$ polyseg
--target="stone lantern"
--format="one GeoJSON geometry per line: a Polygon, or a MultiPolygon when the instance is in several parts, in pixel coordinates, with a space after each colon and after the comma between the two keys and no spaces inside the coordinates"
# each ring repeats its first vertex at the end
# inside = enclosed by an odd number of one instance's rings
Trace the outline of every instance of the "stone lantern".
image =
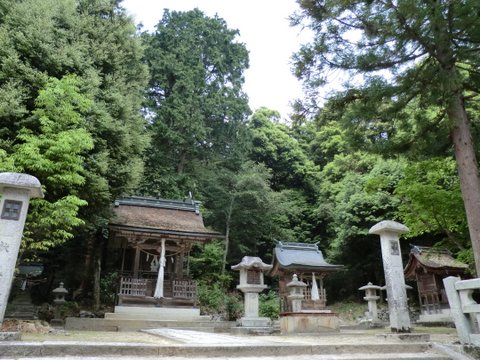
{"type": "Polygon", "coordinates": [[[377,300],[381,298],[377,293],[377,291],[382,289],[380,286],[374,285],[370,282],[368,284],[359,288],[359,290],[365,291],[365,296],[366,297],[362,298],[368,302],[368,312],[364,315],[366,315],[367,319],[371,320],[375,322],[378,321],[377,300]]]}
{"type": "Polygon", "coordinates": [[[307,284],[303,282],[298,280],[297,274],[294,274],[291,282],[286,285],[289,289],[289,293],[288,297],[291,301],[292,305],[292,312],[301,312],[302,308],[302,301],[304,298],[304,290],[307,286],[307,284]]]}
{"type": "Polygon", "coordinates": [[[244,256],[240,264],[230,267],[234,270],[240,271],[240,282],[237,288],[244,293],[244,316],[239,320],[242,327],[265,327],[269,325],[271,319],[263,317],[259,317],[258,308],[259,310],[259,293],[268,287],[264,283],[264,271],[272,268],[272,265],[265,264],[259,257],[244,256]]]}
{"type": "Polygon", "coordinates": [[[64,288],[64,283],[60,281],[59,287],[58,287],[51,291],[54,295],[54,299],[53,301],[55,305],[54,309],[54,313],[55,317],[54,318],[50,320],[50,325],[56,327],[60,327],[64,325],[64,322],[61,315],[61,310],[60,305],[64,304],[66,301],[65,297],[68,292],[68,290],[64,288]]]}
{"type": "Polygon", "coordinates": [[[56,305],[60,305],[65,303],[66,302],[65,297],[67,293],[68,295],[68,290],[64,288],[64,283],[62,282],[61,281],[59,287],[52,290],[52,292],[54,295],[54,304],[56,305]]]}

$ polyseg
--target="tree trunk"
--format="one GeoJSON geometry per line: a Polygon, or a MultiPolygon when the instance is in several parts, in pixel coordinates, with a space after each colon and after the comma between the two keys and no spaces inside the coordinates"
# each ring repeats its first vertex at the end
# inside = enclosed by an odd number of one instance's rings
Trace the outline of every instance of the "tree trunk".
{"type": "Polygon", "coordinates": [[[93,290],[94,310],[97,311],[99,310],[101,302],[100,299],[100,294],[101,288],[100,284],[101,274],[101,256],[97,256],[94,263],[94,275],[93,290]]]}
{"type": "Polygon", "coordinates": [[[84,264],[83,266],[80,285],[78,287],[72,294],[74,300],[79,296],[83,295],[86,291],[91,273],[92,260],[93,256],[94,243],[95,243],[94,235],[88,234],[86,239],[84,264]]]}
{"type": "Polygon", "coordinates": [[[475,268],[478,277],[480,274],[480,182],[478,170],[478,165],[476,157],[470,129],[470,124],[466,113],[462,96],[459,94],[454,96],[447,110],[448,115],[454,126],[451,132],[452,140],[454,145],[456,161],[459,175],[461,190],[466,213],[469,231],[475,262],[475,268]]]}
{"type": "Polygon", "coordinates": [[[227,210],[226,222],[225,241],[225,248],[222,265],[222,275],[225,271],[225,269],[227,261],[227,257],[229,246],[229,240],[230,226],[232,213],[233,209],[234,197],[233,194],[230,200],[229,206],[227,210]]]}

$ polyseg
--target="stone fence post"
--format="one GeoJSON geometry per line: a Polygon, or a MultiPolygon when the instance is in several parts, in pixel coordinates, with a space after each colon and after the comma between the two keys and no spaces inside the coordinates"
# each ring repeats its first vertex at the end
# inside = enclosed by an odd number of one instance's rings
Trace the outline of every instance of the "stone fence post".
{"type": "Polygon", "coordinates": [[[480,279],[462,280],[458,277],[449,276],[451,277],[444,278],[443,281],[449,304],[451,312],[460,341],[464,344],[472,344],[476,346],[480,346],[479,319],[480,321],[480,304],[476,303],[472,297],[473,291],[480,288],[480,279]]]}

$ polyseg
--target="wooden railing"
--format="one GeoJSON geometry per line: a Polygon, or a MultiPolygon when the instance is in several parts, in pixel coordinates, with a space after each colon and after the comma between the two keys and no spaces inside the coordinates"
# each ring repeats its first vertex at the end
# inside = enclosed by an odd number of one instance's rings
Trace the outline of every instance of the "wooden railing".
{"type": "Polygon", "coordinates": [[[147,283],[147,279],[122,276],[120,280],[120,288],[119,295],[134,296],[146,296],[147,283]]]}
{"type": "Polygon", "coordinates": [[[197,286],[195,281],[191,280],[173,280],[172,286],[173,294],[173,298],[185,299],[189,299],[194,300],[196,299],[197,286]]]}
{"type": "MultiPolygon", "coordinates": [[[[119,293],[120,296],[152,297],[156,284],[156,279],[135,278],[132,276],[121,276],[120,280],[119,293]]],[[[195,281],[190,279],[186,279],[182,280],[164,280],[164,293],[165,297],[171,297],[174,299],[183,299],[195,301],[196,300],[197,286],[195,281]]]]}

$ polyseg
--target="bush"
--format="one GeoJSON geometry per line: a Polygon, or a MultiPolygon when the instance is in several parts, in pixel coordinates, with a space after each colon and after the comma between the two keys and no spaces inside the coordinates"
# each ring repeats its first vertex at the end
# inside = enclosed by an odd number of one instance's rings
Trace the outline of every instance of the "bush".
{"type": "Polygon", "coordinates": [[[277,293],[271,290],[265,294],[260,294],[259,299],[259,312],[260,316],[265,317],[272,319],[278,319],[280,311],[280,300],[277,293]]]}
{"type": "Polygon", "coordinates": [[[237,293],[228,293],[221,283],[213,283],[211,284],[205,281],[200,281],[198,285],[198,300],[201,313],[204,314],[215,316],[228,320],[234,320],[242,316],[243,304],[240,295],[237,293]]]}
{"type": "Polygon", "coordinates": [[[115,299],[117,291],[117,285],[119,280],[119,276],[117,272],[110,272],[101,278],[100,283],[100,302],[104,305],[111,306],[115,304],[115,299]]]}

